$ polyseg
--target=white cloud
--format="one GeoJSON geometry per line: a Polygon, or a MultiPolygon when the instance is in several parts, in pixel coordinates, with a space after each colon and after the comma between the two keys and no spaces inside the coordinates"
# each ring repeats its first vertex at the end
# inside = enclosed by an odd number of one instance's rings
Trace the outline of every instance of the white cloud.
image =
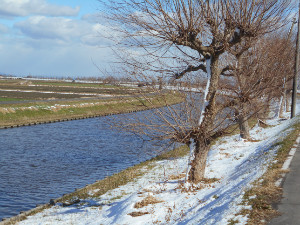
{"type": "Polygon", "coordinates": [[[74,8],[67,6],[60,6],[52,4],[47,3],[45,0],[1,0],[0,3],[0,17],[4,18],[15,17],[22,17],[31,15],[35,15],[58,16],[76,16],[81,8],[78,6],[74,8]]]}
{"type": "Polygon", "coordinates": [[[107,46],[107,39],[101,38],[101,33],[105,33],[110,32],[110,28],[103,25],[93,23],[90,21],[60,17],[32,16],[22,21],[17,22],[12,29],[0,24],[0,50],[6,54],[0,56],[0,72],[5,74],[24,75],[63,76],[92,76],[101,75],[94,63],[100,68],[104,68],[109,67],[109,62],[115,61],[111,49],[103,46],[107,46]],[[1,30],[6,31],[4,30],[9,29],[4,35],[1,30]]]}
{"type": "Polygon", "coordinates": [[[94,13],[90,14],[86,14],[82,16],[82,20],[92,23],[97,23],[101,20],[100,13],[94,13]]]}
{"type": "Polygon", "coordinates": [[[14,27],[20,29],[24,35],[28,36],[35,39],[54,39],[69,40],[72,38],[86,34],[90,31],[89,27],[83,25],[81,21],[73,20],[68,18],[56,17],[33,16],[24,21],[19,22],[14,25],[14,27]]]}
{"type": "Polygon", "coordinates": [[[49,40],[38,40],[33,43],[37,44],[38,41],[43,46],[42,48],[34,47],[16,40],[12,44],[8,38],[6,39],[0,38],[0,50],[6,54],[0,55],[0,73],[26,76],[26,75],[57,76],[74,76],[72,77],[81,76],[94,76],[101,75],[97,67],[92,63],[96,63],[100,68],[104,68],[108,66],[109,62],[113,61],[111,49],[106,48],[98,48],[94,46],[86,46],[74,44],[64,45],[55,45],[49,40]],[[50,47],[45,47],[48,43],[50,47]]]}
{"type": "Polygon", "coordinates": [[[95,24],[91,26],[91,32],[82,36],[81,41],[87,45],[104,46],[102,45],[109,46],[115,43],[109,38],[111,37],[118,36],[117,34],[112,27],[110,27],[100,24],[95,24]]]}
{"type": "Polygon", "coordinates": [[[71,16],[78,15],[79,7],[74,8],[66,6],[60,6],[48,3],[46,0],[0,0],[0,19],[4,18],[0,23],[0,51],[7,53],[0,56],[0,73],[19,75],[26,75],[30,74],[34,75],[67,76],[94,76],[100,73],[94,63],[101,68],[109,67],[109,62],[114,61],[112,52],[109,47],[104,47],[111,43],[106,37],[114,33],[108,24],[101,25],[96,22],[103,22],[99,19],[97,14],[91,14],[84,16],[80,19],[71,16]],[[9,22],[4,19],[11,19],[9,22]]]}
{"type": "Polygon", "coordinates": [[[0,33],[8,33],[9,32],[9,28],[6,26],[2,24],[0,24],[0,33]]]}
{"type": "Polygon", "coordinates": [[[103,25],[99,24],[93,24],[86,21],[80,20],[76,20],[67,18],[57,17],[33,16],[24,21],[19,22],[14,25],[14,27],[20,30],[22,34],[33,39],[39,40],[43,39],[47,39],[58,40],[70,43],[71,42],[80,42],[81,44],[94,46],[107,44],[111,41],[105,37],[113,35],[113,29],[103,25]]]}

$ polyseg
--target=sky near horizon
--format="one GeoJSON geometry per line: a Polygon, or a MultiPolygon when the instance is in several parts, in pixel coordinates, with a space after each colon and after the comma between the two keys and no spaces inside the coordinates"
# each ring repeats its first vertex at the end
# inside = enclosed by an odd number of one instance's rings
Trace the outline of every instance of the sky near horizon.
{"type": "Polygon", "coordinates": [[[102,5],[96,0],[0,0],[0,74],[20,76],[37,76],[66,77],[103,76],[99,68],[105,69],[112,61],[111,52],[107,40],[101,34],[107,32],[107,27],[101,24],[101,19],[99,9],[102,5]]]}

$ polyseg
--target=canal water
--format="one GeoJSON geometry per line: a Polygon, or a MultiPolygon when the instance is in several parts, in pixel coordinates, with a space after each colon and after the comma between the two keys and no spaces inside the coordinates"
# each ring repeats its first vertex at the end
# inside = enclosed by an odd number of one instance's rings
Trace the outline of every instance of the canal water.
{"type": "Polygon", "coordinates": [[[48,203],[50,199],[59,197],[66,193],[73,192],[75,188],[79,188],[113,174],[133,165],[146,160],[156,155],[162,150],[154,146],[138,137],[125,132],[119,132],[111,128],[107,121],[112,116],[64,122],[0,130],[0,219],[10,217],[16,215],[21,211],[25,211],[35,207],[38,204],[48,203]]]}

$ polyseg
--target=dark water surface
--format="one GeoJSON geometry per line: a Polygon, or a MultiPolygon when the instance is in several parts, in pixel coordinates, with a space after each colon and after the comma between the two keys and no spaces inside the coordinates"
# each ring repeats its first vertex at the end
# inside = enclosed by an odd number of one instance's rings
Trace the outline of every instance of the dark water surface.
{"type": "Polygon", "coordinates": [[[51,198],[57,198],[66,193],[73,192],[75,188],[79,188],[103,178],[154,156],[153,149],[150,145],[143,143],[141,139],[126,133],[121,133],[111,130],[109,126],[106,122],[109,117],[100,117],[100,118],[80,120],[17,128],[0,130],[0,222],[1,218],[14,216],[20,212],[33,208],[38,204],[48,203],[51,198]]]}

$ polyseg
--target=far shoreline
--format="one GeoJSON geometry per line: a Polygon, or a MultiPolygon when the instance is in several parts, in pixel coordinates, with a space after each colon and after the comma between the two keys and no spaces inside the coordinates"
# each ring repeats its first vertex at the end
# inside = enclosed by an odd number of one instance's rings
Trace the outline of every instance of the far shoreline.
{"type": "Polygon", "coordinates": [[[182,102],[182,98],[177,95],[168,94],[166,98],[168,103],[167,105],[165,101],[154,101],[148,105],[146,101],[141,104],[141,99],[135,99],[134,97],[128,98],[120,98],[118,97],[110,99],[100,100],[83,100],[78,101],[78,98],[74,103],[71,99],[67,101],[39,102],[27,103],[9,104],[7,108],[3,103],[2,109],[11,109],[16,111],[14,112],[0,112],[0,129],[6,129],[27,126],[31,126],[50,123],[62,122],[107,116],[130,113],[158,108],[168,105],[173,105],[182,102]],[[49,110],[52,106],[56,110],[49,110]],[[88,105],[86,106],[80,106],[82,105],[88,105]],[[32,107],[34,109],[28,109],[32,107]],[[42,106],[45,108],[40,108],[42,106]]]}

